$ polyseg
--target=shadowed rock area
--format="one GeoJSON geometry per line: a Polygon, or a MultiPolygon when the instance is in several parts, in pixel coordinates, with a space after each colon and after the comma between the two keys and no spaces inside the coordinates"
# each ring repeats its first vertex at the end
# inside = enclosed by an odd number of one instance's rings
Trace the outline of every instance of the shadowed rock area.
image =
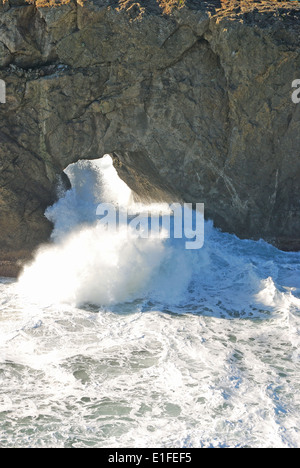
{"type": "Polygon", "coordinates": [[[9,0],[4,4],[0,2],[0,79],[5,80],[7,89],[6,104],[0,104],[0,275],[16,276],[21,264],[39,244],[48,241],[52,226],[44,216],[45,209],[57,199],[57,187],[69,187],[63,172],[68,165],[81,159],[92,159],[111,154],[119,174],[141,199],[195,202],[205,202],[206,217],[213,219],[215,226],[243,238],[264,239],[285,250],[298,250],[300,246],[300,107],[292,102],[292,81],[300,77],[300,5],[296,2],[249,2],[187,1],[186,7],[164,16],[155,0],[143,0],[119,11],[117,0],[87,0],[82,7],[75,2],[55,8],[37,8],[21,0],[9,0]]]}

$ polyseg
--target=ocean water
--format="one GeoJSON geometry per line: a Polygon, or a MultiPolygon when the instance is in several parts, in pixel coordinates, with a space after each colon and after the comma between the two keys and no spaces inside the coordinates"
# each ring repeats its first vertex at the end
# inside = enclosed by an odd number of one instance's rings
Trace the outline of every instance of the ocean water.
{"type": "MultiPolygon", "coordinates": [[[[98,161],[81,161],[67,169],[73,189],[60,195],[59,201],[45,213],[55,224],[51,246],[40,247],[32,264],[27,265],[20,279],[0,279],[0,447],[183,447],[300,447],[300,253],[283,253],[262,241],[239,240],[214,228],[212,222],[205,222],[205,243],[201,250],[186,250],[182,240],[159,236],[146,239],[135,237],[123,226],[115,233],[108,232],[94,215],[99,202],[112,202],[121,208],[135,206],[129,189],[117,176],[108,155],[98,161]]],[[[150,209],[168,210],[164,204],[150,209]]],[[[139,205],[140,212],[150,208],[139,205]]]]}

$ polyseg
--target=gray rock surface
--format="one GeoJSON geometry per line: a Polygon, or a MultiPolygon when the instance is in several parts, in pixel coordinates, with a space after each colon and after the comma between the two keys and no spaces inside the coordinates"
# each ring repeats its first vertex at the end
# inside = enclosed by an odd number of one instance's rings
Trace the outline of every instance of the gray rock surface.
{"type": "Polygon", "coordinates": [[[140,1],[145,10],[141,18],[137,4],[120,11],[116,0],[87,0],[82,7],[74,2],[57,8],[37,8],[21,0],[10,0],[4,4],[0,2],[0,78],[6,81],[8,102],[0,105],[0,262],[0,275],[17,275],[16,261],[28,258],[35,247],[48,240],[52,227],[44,216],[45,209],[55,201],[57,184],[61,183],[64,169],[76,160],[98,158],[107,153],[112,154],[119,174],[140,197],[149,200],[183,200],[189,202],[205,202],[206,217],[213,219],[215,226],[243,238],[264,239],[285,250],[300,249],[300,106],[292,103],[292,81],[300,77],[300,7],[299,3],[249,2],[227,2],[217,10],[218,2],[187,1],[186,7],[168,16],[162,14],[155,0],[140,1]]]}

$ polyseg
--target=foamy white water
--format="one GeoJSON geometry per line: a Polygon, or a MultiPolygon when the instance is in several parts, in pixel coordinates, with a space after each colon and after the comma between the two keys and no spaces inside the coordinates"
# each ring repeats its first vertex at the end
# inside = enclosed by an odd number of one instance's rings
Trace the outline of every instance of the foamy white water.
{"type": "Polygon", "coordinates": [[[78,163],[68,169],[73,188],[45,213],[55,224],[52,246],[39,250],[34,262],[26,268],[19,282],[5,279],[0,281],[0,446],[9,447],[300,447],[300,253],[282,253],[264,242],[243,241],[214,229],[211,222],[205,223],[205,245],[200,251],[188,251],[181,240],[154,238],[150,240],[129,236],[125,228],[112,235],[99,226],[95,218],[96,205],[101,201],[112,202],[124,207],[133,203],[130,190],[117,176],[108,157],[100,161],[78,163]]]}

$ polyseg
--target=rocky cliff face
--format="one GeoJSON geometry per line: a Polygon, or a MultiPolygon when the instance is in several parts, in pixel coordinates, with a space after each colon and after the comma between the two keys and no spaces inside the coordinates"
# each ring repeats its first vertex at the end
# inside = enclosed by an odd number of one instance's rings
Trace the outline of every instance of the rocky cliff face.
{"type": "Polygon", "coordinates": [[[207,216],[221,229],[246,238],[263,238],[283,249],[300,249],[300,106],[291,101],[291,82],[300,77],[300,7],[299,3],[249,2],[227,2],[218,10],[218,2],[187,1],[187,6],[170,16],[163,16],[155,0],[140,1],[145,10],[141,18],[138,4],[129,3],[126,9],[119,11],[116,0],[95,0],[85,2],[83,7],[75,3],[55,8],[37,8],[21,0],[9,0],[4,4],[0,2],[0,79],[5,80],[7,89],[7,103],[0,105],[0,259],[2,263],[0,274],[16,274],[15,260],[26,257],[40,243],[48,239],[52,227],[42,213],[55,201],[57,184],[66,184],[62,171],[76,160],[98,158],[107,153],[112,154],[119,174],[141,198],[204,202],[207,216]]]}

